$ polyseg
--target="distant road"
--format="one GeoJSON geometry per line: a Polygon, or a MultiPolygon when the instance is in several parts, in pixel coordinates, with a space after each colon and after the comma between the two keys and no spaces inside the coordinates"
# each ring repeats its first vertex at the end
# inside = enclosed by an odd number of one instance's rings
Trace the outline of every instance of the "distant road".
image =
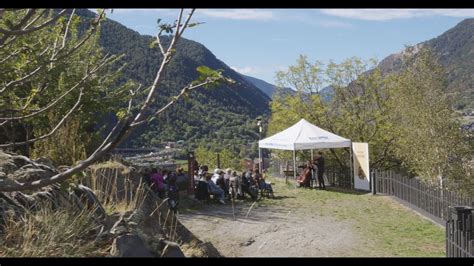
{"type": "Polygon", "coordinates": [[[150,148],[117,148],[113,150],[113,153],[143,153],[158,152],[164,149],[161,149],[152,147],[150,148]]]}

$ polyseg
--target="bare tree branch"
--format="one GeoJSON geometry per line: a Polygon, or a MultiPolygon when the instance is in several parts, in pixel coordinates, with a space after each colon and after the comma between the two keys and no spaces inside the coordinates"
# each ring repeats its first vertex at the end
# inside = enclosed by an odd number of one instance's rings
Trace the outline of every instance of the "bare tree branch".
{"type": "MultiPolygon", "coordinates": [[[[0,40],[0,48],[2,48],[7,45],[13,42],[17,37],[15,34],[14,36],[8,35],[4,35],[0,40]],[[9,37],[13,37],[7,42],[6,42],[9,37]]],[[[44,16],[44,15],[48,10],[49,9],[45,9],[35,18],[26,25],[23,29],[27,29],[28,27],[32,25],[40,18],[44,16]]]]}
{"type": "MultiPolygon", "coordinates": [[[[188,15],[188,16],[181,31],[180,33],[179,31],[178,38],[180,38],[183,33],[185,28],[187,28],[187,27],[192,16],[195,10],[196,9],[192,9],[188,15]]],[[[178,24],[179,26],[179,23],[178,24]]]]}
{"type": "MultiPolygon", "coordinates": [[[[18,24],[13,27],[13,29],[18,29],[26,23],[36,12],[37,11],[33,9],[29,9],[24,17],[18,24]]],[[[0,40],[0,47],[3,47],[5,41],[10,37],[12,36],[8,35],[4,35],[0,40]]],[[[17,36],[13,36],[12,40],[9,43],[15,39],[16,37],[17,36]]],[[[30,25],[29,23],[27,26],[30,25]]]]}
{"type": "Polygon", "coordinates": [[[23,18],[18,24],[13,27],[13,29],[18,29],[22,27],[25,23],[27,23],[30,18],[36,13],[36,10],[32,9],[28,9],[26,14],[23,18]]]}
{"type": "Polygon", "coordinates": [[[35,18],[26,25],[23,29],[23,30],[27,29],[32,25],[40,18],[44,16],[44,14],[49,10],[47,9],[44,10],[35,18]]]}
{"type": "MultiPolygon", "coordinates": [[[[112,57],[102,59],[104,62],[90,71],[87,72],[83,78],[68,90],[51,102],[46,106],[45,107],[35,111],[32,113],[20,116],[8,117],[0,117],[0,120],[18,120],[30,118],[42,113],[48,110],[54,106],[62,99],[66,96],[68,95],[74,90],[85,82],[91,75],[95,73],[107,64],[111,63],[111,62],[115,61],[116,57],[114,56],[110,56],[112,57]]],[[[12,111],[16,111],[14,110],[9,110],[12,111]]]]}
{"type": "MultiPolygon", "coordinates": [[[[135,118],[134,123],[140,122],[140,121],[144,120],[145,113],[151,104],[151,102],[156,91],[157,85],[161,78],[162,78],[162,74],[165,67],[169,62],[172,56],[172,51],[175,47],[176,41],[179,37],[178,36],[178,32],[176,31],[168,48],[165,54],[152,86],[144,103],[141,109],[135,118]]],[[[187,21],[189,21],[194,11],[194,8],[188,16],[187,21]]],[[[179,25],[182,15],[182,11],[181,10],[178,20],[179,25]]],[[[183,29],[185,29],[187,25],[183,25],[183,29]]]]}
{"type": "Polygon", "coordinates": [[[164,106],[155,112],[150,119],[137,122],[131,124],[131,126],[135,126],[140,125],[146,122],[150,122],[156,118],[156,117],[162,113],[172,105],[178,101],[178,100],[189,92],[193,90],[204,86],[210,84],[214,83],[220,80],[222,78],[215,77],[217,78],[208,78],[203,82],[193,85],[191,84],[183,88],[178,95],[174,96],[170,102],[169,102],[164,106]]]}
{"type": "Polygon", "coordinates": [[[55,133],[64,123],[71,114],[79,107],[83,94],[83,89],[81,89],[77,100],[73,107],[70,110],[50,132],[37,138],[28,140],[22,142],[18,142],[5,144],[0,144],[0,148],[4,148],[18,146],[25,145],[33,143],[37,141],[43,140],[49,137],[55,133]]]}
{"type": "Polygon", "coordinates": [[[44,65],[41,65],[31,72],[20,78],[16,80],[11,81],[5,85],[1,90],[0,88],[0,93],[4,92],[6,89],[13,85],[21,83],[29,78],[38,72],[44,65]]]}
{"type": "MultiPolygon", "coordinates": [[[[20,191],[40,188],[49,185],[65,180],[75,174],[78,173],[94,163],[107,153],[109,152],[130,135],[134,128],[138,126],[140,122],[146,120],[145,113],[150,107],[152,103],[152,99],[155,95],[158,83],[161,81],[164,68],[169,62],[174,53],[171,52],[174,48],[179,37],[187,26],[186,22],[180,34],[176,32],[165,54],[150,90],[146,99],[143,103],[138,114],[136,115],[134,119],[130,116],[120,120],[119,121],[112,130],[107,138],[109,141],[104,143],[92,153],[93,154],[66,171],[48,178],[30,182],[19,183],[10,179],[0,179],[0,191],[20,191]],[[118,126],[123,123],[122,127],[118,126]]],[[[201,84],[196,84],[185,88],[172,101],[156,112],[159,114],[168,109],[176,100],[178,98],[191,88],[196,87],[201,84]]],[[[188,16],[188,22],[194,11],[194,9],[188,16]]]]}
{"type": "Polygon", "coordinates": [[[11,35],[17,35],[15,36],[27,34],[41,29],[49,25],[54,22],[62,16],[66,11],[66,9],[64,9],[57,14],[57,15],[38,26],[31,28],[27,29],[15,30],[8,30],[1,28],[0,29],[0,33],[2,33],[8,36],[11,35]]]}
{"type": "Polygon", "coordinates": [[[163,56],[165,55],[165,52],[162,44],[160,39],[161,35],[161,30],[157,35],[156,37],[157,41],[157,43],[163,56]]]}
{"type": "MultiPolygon", "coordinates": [[[[40,72],[37,72],[42,69],[45,66],[50,63],[59,61],[65,58],[66,58],[73,53],[83,45],[92,35],[96,33],[98,26],[93,26],[91,31],[79,42],[72,48],[65,53],[60,56],[58,56],[60,53],[63,47],[56,53],[55,54],[53,50],[53,56],[51,59],[47,60],[40,65],[40,66],[31,72],[20,78],[9,82],[4,87],[0,89],[0,93],[4,92],[6,89],[14,85],[20,84],[22,83],[36,74],[40,72]]],[[[102,12],[98,15],[98,19],[95,21],[98,23],[104,14],[104,12],[102,12]]],[[[50,71],[54,68],[52,68],[48,70],[50,71]]]]}
{"type": "Polygon", "coordinates": [[[66,44],[66,41],[69,28],[73,17],[75,12],[75,9],[72,10],[72,11],[69,19],[66,26],[65,32],[63,36],[62,48],[64,48],[66,44]]]}
{"type": "Polygon", "coordinates": [[[140,89],[142,85],[140,83],[138,87],[134,92],[134,90],[130,90],[131,97],[129,101],[127,110],[127,114],[130,114],[131,112],[132,104],[134,97],[138,92],[140,89]]]}

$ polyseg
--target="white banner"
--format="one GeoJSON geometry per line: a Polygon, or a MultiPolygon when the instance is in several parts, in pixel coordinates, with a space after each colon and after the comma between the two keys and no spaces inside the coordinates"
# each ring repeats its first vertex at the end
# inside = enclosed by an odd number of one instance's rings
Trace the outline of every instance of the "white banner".
{"type": "Polygon", "coordinates": [[[370,191],[370,177],[369,160],[369,156],[368,143],[352,143],[353,154],[354,188],[357,189],[370,191]]]}

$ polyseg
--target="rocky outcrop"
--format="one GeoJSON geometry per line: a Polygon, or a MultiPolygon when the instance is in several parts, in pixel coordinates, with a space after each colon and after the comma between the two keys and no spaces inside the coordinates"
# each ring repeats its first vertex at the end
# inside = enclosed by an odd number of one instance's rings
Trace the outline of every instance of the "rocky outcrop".
{"type": "Polygon", "coordinates": [[[155,257],[155,255],[149,251],[144,242],[138,235],[129,234],[125,234],[115,238],[112,245],[111,254],[112,256],[121,257],[155,257]]]}
{"type": "Polygon", "coordinates": [[[24,156],[12,154],[7,153],[0,150],[0,182],[6,179],[11,179],[16,181],[23,182],[33,181],[49,177],[58,173],[58,172],[47,160],[43,158],[39,160],[35,161],[28,158],[24,156]]]}
{"type": "MultiPolygon", "coordinates": [[[[108,214],[101,203],[101,199],[95,192],[101,189],[118,189],[109,186],[101,187],[99,182],[95,190],[81,184],[62,187],[58,184],[45,187],[37,191],[29,193],[19,192],[0,192],[0,238],[5,222],[9,219],[20,219],[23,214],[40,210],[41,208],[64,209],[81,212],[85,209],[91,210],[91,217],[99,226],[94,232],[93,238],[101,243],[111,244],[109,255],[116,257],[182,257],[186,256],[207,257],[220,257],[219,252],[209,243],[204,243],[198,239],[182,225],[174,214],[168,208],[167,204],[157,197],[141,179],[139,175],[135,175],[128,169],[123,169],[123,164],[119,169],[106,170],[102,167],[100,180],[113,180],[112,184],[129,183],[131,188],[140,188],[137,190],[124,188],[123,194],[119,194],[111,199],[119,201],[125,197],[133,197],[133,193],[144,189],[144,196],[135,209],[119,213],[108,214]]],[[[51,176],[58,172],[47,159],[33,160],[26,157],[0,152],[0,181],[11,179],[24,181],[29,180],[36,180],[51,176]]]]}

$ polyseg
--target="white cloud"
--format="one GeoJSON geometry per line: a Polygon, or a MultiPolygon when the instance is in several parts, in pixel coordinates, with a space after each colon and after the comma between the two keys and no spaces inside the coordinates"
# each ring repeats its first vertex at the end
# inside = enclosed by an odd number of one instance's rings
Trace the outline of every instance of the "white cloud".
{"type": "MultiPolygon", "coordinates": [[[[216,18],[220,18],[238,20],[244,20],[265,21],[272,20],[276,19],[275,13],[269,10],[247,9],[196,9],[194,13],[196,17],[197,16],[216,18]]],[[[179,13],[179,9],[113,9],[113,13],[121,15],[121,14],[140,15],[157,15],[171,17],[177,17],[179,13]]],[[[188,9],[186,9],[184,14],[187,14],[188,9]]]]}
{"type": "Polygon", "coordinates": [[[231,66],[232,69],[240,73],[245,75],[254,74],[261,74],[262,72],[262,68],[260,67],[255,66],[251,66],[239,67],[231,66]]]}
{"type": "Polygon", "coordinates": [[[128,9],[114,8],[113,10],[113,14],[117,14],[119,15],[123,14],[138,15],[151,15],[164,16],[168,16],[177,17],[179,13],[179,9],[128,9]]]}
{"type": "Polygon", "coordinates": [[[274,12],[267,10],[243,9],[197,9],[195,14],[200,14],[208,17],[219,18],[231,19],[236,20],[243,20],[264,21],[275,20],[276,18],[274,12]]]}
{"type": "Polygon", "coordinates": [[[299,22],[315,27],[332,28],[352,28],[355,26],[349,23],[332,19],[321,19],[319,15],[312,12],[316,11],[312,9],[310,13],[306,12],[286,13],[280,13],[275,15],[278,19],[286,21],[299,22]]]}
{"type": "Polygon", "coordinates": [[[462,17],[474,17],[474,9],[322,9],[321,11],[323,14],[340,17],[354,19],[366,20],[375,21],[384,21],[398,19],[404,19],[420,17],[437,16],[462,17]]]}
{"type": "Polygon", "coordinates": [[[352,28],[354,27],[352,24],[339,21],[325,20],[326,21],[321,21],[317,22],[317,26],[318,25],[322,27],[329,28],[352,28]]]}

